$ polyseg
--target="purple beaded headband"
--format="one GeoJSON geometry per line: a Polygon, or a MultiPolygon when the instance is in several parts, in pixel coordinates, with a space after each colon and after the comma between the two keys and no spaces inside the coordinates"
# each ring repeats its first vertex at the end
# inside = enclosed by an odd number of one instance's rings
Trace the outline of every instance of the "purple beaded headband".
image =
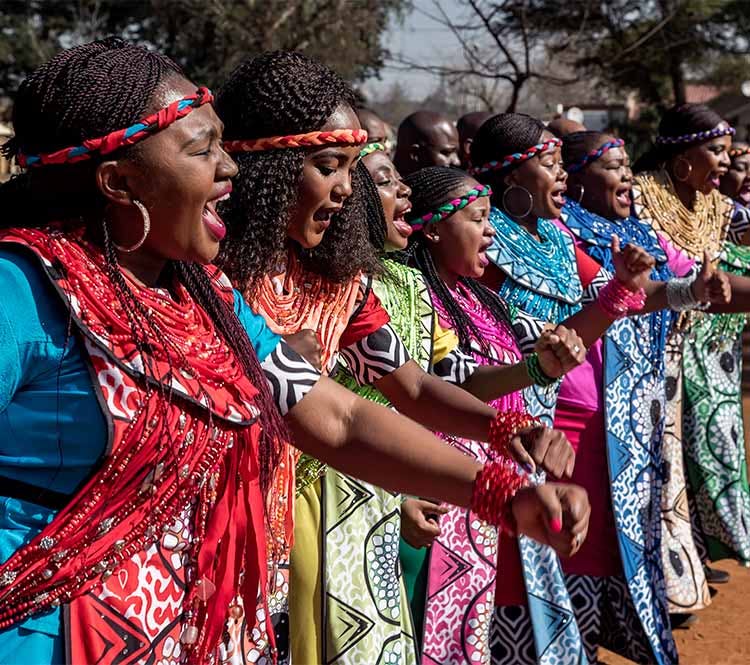
{"type": "Polygon", "coordinates": [[[658,145],[672,145],[698,142],[717,137],[728,135],[734,135],[736,130],[726,123],[722,123],[714,129],[676,136],[657,136],[654,142],[658,145]]]}

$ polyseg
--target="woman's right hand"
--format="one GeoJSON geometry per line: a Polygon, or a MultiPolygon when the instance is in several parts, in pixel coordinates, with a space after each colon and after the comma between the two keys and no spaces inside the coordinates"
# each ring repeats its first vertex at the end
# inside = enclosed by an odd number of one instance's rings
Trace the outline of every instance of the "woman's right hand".
{"type": "Polygon", "coordinates": [[[402,502],[401,511],[401,536],[411,546],[418,549],[430,546],[441,533],[438,521],[438,516],[448,513],[448,507],[432,501],[421,499],[406,499],[402,502]]]}
{"type": "Polygon", "coordinates": [[[518,532],[553,548],[559,555],[567,557],[576,553],[586,538],[590,514],[590,506],[586,491],[580,486],[554,483],[546,483],[536,486],[525,487],[518,491],[512,500],[511,507],[518,532]]]}
{"type": "Polygon", "coordinates": [[[559,378],[585,361],[586,355],[586,347],[577,332],[562,325],[557,325],[556,327],[547,329],[543,331],[537,341],[534,349],[538,356],[541,369],[548,376],[552,378],[559,378]]]}
{"type": "Polygon", "coordinates": [[[310,329],[303,329],[296,333],[282,336],[286,343],[295,351],[309,362],[317,371],[322,371],[322,347],[314,330],[310,329]]]}

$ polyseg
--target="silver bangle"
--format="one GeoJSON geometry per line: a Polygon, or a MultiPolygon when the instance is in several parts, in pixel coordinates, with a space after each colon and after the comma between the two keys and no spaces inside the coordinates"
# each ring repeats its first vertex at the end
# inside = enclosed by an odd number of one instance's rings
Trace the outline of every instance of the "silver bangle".
{"type": "Polygon", "coordinates": [[[677,312],[699,309],[708,309],[709,303],[702,303],[695,298],[692,287],[696,277],[687,277],[685,278],[675,278],[668,281],[666,287],[666,295],[669,308],[677,312]]]}

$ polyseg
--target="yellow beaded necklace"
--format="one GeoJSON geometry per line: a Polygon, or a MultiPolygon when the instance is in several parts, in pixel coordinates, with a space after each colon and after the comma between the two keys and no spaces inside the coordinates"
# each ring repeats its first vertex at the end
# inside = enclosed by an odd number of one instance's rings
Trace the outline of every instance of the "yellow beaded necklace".
{"type": "Polygon", "coordinates": [[[641,219],[649,219],[654,229],[663,233],[672,243],[695,259],[702,259],[704,248],[713,256],[717,254],[723,243],[731,219],[732,209],[731,201],[714,190],[707,196],[697,191],[694,210],[688,210],[678,197],[668,173],[663,169],[659,171],[640,174],[635,178],[634,189],[634,199],[644,207],[643,212],[635,211],[641,219]]]}

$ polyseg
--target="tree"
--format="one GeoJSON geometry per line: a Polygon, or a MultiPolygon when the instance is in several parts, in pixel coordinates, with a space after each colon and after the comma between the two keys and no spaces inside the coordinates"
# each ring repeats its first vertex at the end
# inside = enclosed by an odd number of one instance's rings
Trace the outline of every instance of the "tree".
{"type": "Polygon", "coordinates": [[[525,3],[514,0],[489,1],[485,0],[453,0],[463,11],[463,16],[457,20],[446,11],[446,5],[440,0],[432,0],[432,10],[421,12],[429,19],[450,31],[460,48],[461,57],[457,61],[417,62],[400,54],[393,56],[394,66],[425,71],[439,76],[453,89],[460,90],[463,95],[473,96],[490,110],[495,110],[503,98],[507,98],[505,111],[515,111],[523,89],[531,80],[560,85],[576,82],[576,75],[558,75],[546,66],[542,58],[544,33],[539,32],[528,19],[525,3]]]}
{"type": "Polygon", "coordinates": [[[408,0],[380,0],[376,3],[365,0],[2,0],[0,15],[0,94],[10,94],[25,75],[60,49],[110,34],[116,34],[160,50],[174,59],[197,81],[216,86],[240,62],[248,56],[269,50],[301,50],[331,66],[349,80],[356,81],[378,73],[388,53],[381,42],[381,35],[392,18],[400,19],[408,5],[408,0]]]}
{"type": "Polygon", "coordinates": [[[562,3],[557,0],[513,0],[515,10],[507,12],[511,21],[508,30],[531,29],[536,39],[544,40],[550,57],[561,60],[569,66],[618,90],[636,90],[643,101],[658,104],[666,102],[685,103],[685,80],[692,74],[709,71],[722,72],[724,79],[730,63],[736,63],[737,56],[748,53],[748,36],[750,32],[750,17],[745,0],[572,0],[562,3]],[[523,23],[515,19],[519,12],[525,13],[523,23]]]}

